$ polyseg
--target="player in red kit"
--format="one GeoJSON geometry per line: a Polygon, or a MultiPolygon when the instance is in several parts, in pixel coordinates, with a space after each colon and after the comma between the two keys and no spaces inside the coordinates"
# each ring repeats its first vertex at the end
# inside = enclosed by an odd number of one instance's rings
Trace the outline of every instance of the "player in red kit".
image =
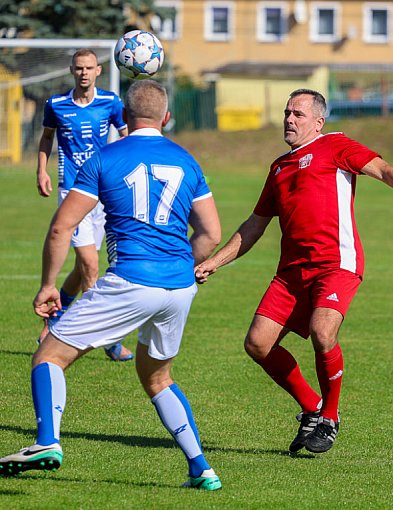
{"type": "Polygon", "coordinates": [[[282,234],[281,251],[277,272],[258,306],[245,340],[245,350],[256,363],[260,365],[273,380],[293,397],[302,408],[297,418],[300,423],[298,433],[288,448],[292,453],[304,448],[315,453],[325,452],[333,446],[339,427],[338,406],[344,367],[342,352],[337,338],[340,327],[350,304],[362,280],[364,265],[363,252],[354,217],[354,195],[357,175],[365,174],[380,180],[393,187],[393,168],[376,153],[341,133],[321,134],[325,121],[326,105],[324,97],[316,91],[299,88],[290,95],[284,114],[284,140],[292,149],[273,162],[264,187],[252,214],[238,229],[222,249],[195,269],[197,281],[201,284],[220,267],[245,254],[259,239],[274,216],[278,217],[282,234]],[[311,337],[320,392],[316,392],[304,378],[294,357],[280,343],[290,330],[305,338],[311,337]]]}

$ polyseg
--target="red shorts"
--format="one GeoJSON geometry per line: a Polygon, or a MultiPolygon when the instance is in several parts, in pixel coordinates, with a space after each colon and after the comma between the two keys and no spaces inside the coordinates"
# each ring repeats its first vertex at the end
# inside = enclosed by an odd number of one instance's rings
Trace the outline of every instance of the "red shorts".
{"type": "Polygon", "coordinates": [[[312,313],[315,308],[322,307],[335,309],[344,317],[354,296],[362,280],[360,276],[344,269],[308,268],[294,267],[275,276],[263,297],[255,313],[267,317],[305,338],[309,337],[309,325],[312,313]]]}

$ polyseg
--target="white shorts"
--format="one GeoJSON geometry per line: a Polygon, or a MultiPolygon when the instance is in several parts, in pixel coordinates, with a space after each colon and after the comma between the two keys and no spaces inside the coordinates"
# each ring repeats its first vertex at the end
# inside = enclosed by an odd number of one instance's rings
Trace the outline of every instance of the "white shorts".
{"type": "MultiPolygon", "coordinates": [[[[95,244],[98,252],[100,250],[105,234],[104,224],[105,226],[105,215],[103,205],[99,201],[95,208],[87,214],[78,226],[71,239],[71,246],[76,247],[81,247],[95,244]]],[[[59,187],[58,196],[58,206],[63,202],[69,191],[59,187]]]]}
{"type": "Polygon", "coordinates": [[[51,333],[60,340],[81,350],[91,347],[108,347],[122,340],[135,329],[139,328],[138,341],[147,346],[150,357],[160,360],[164,360],[174,357],[179,351],[183,332],[193,299],[197,292],[196,284],[184,289],[168,289],[149,287],[129,282],[115,275],[109,273],[98,280],[93,288],[89,289],[74,305],[70,307],[57,323],[50,328],[51,333]]]}

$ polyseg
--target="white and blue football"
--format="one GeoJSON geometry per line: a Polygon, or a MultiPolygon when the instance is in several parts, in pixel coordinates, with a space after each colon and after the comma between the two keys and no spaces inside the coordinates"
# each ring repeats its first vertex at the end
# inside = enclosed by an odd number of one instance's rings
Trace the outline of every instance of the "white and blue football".
{"type": "Polygon", "coordinates": [[[118,41],[115,47],[114,54],[115,61],[117,66],[121,72],[130,78],[145,78],[153,76],[162,66],[164,59],[164,51],[160,40],[153,34],[149,32],[140,30],[133,30],[123,35],[118,41]]]}

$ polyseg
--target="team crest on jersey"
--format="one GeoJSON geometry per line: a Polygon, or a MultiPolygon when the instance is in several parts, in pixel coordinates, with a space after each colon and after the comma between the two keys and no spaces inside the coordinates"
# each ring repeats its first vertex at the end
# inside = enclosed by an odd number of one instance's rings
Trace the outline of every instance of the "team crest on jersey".
{"type": "Polygon", "coordinates": [[[310,166],[311,162],[313,158],[313,154],[308,154],[303,157],[299,159],[299,169],[305,168],[309,166],[310,166]]]}

